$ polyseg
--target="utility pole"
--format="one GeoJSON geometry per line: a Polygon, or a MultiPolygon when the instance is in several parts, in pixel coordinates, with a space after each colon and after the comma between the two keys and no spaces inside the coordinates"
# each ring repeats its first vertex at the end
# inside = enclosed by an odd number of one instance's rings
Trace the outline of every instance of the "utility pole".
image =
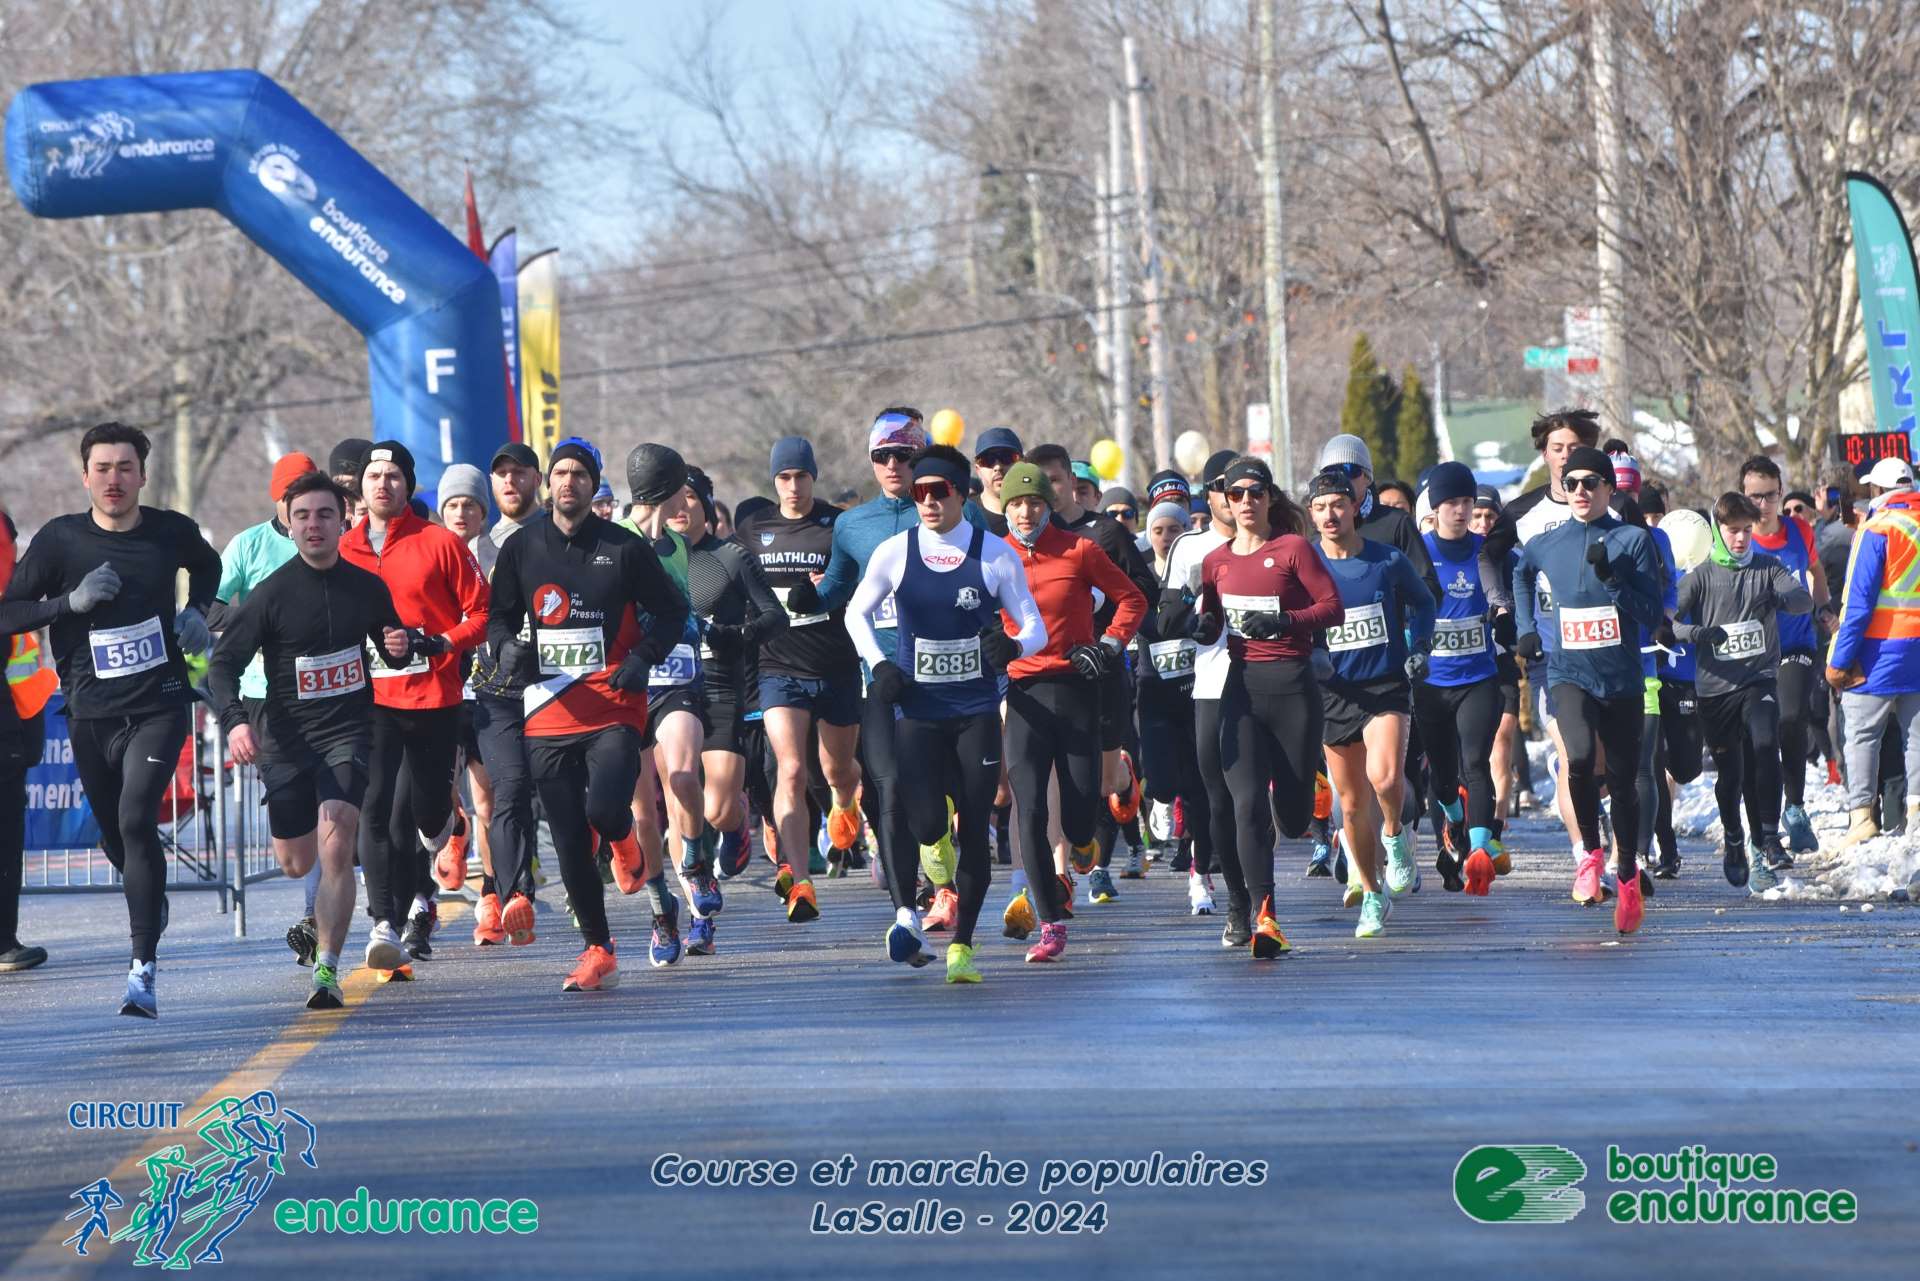
{"type": "Polygon", "coordinates": [[[1268,393],[1271,451],[1280,487],[1292,491],[1295,483],[1289,398],[1288,337],[1285,304],[1281,143],[1278,116],[1274,0],[1259,0],[1259,40],[1264,224],[1263,267],[1268,346],[1268,393]]]}
{"type": "Polygon", "coordinates": [[[1140,68],[1136,41],[1131,37],[1123,38],[1123,54],[1127,81],[1135,189],[1141,233],[1142,292],[1149,338],[1151,416],[1155,469],[1171,467],[1170,386],[1169,354],[1161,304],[1162,262],[1157,243],[1146,119],[1146,84],[1140,68]]]}
{"type": "Polygon", "coordinates": [[[1625,333],[1626,229],[1622,190],[1626,167],[1620,79],[1620,45],[1610,0],[1596,0],[1592,12],[1596,148],[1597,222],[1601,384],[1600,403],[1603,433],[1631,441],[1632,405],[1625,333]]]}
{"type": "Polygon", "coordinates": [[[1106,183],[1110,236],[1105,267],[1109,276],[1110,309],[1103,319],[1110,334],[1111,374],[1115,392],[1112,405],[1112,437],[1122,450],[1124,465],[1130,475],[1135,462],[1133,433],[1135,392],[1132,369],[1133,341],[1132,314],[1125,245],[1127,230],[1125,191],[1126,184],[1124,126],[1121,103],[1110,97],[1108,173],[1106,183]]]}
{"type": "Polygon", "coordinates": [[[1109,277],[1109,266],[1112,257],[1114,231],[1106,168],[1104,164],[1097,168],[1094,176],[1096,249],[1094,273],[1095,285],[1095,359],[1100,388],[1103,421],[1110,418],[1118,389],[1113,378],[1112,338],[1113,330],[1112,286],[1109,277]]]}
{"type": "MultiPolygon", "coordinates": [[[[193,515],[195,500],[195,452],[192,409],[189,391],[192,381],[192,368],[184,354],[177,354],[171,362],[172,385],[172,456],[173,478],[171,507],[185,516],[193,515]]],[[[175,343],[181,343],[190,329],[182,278],[183,268],[177,253],[167,265],[168,301],[171,327],[175,343]]]]}

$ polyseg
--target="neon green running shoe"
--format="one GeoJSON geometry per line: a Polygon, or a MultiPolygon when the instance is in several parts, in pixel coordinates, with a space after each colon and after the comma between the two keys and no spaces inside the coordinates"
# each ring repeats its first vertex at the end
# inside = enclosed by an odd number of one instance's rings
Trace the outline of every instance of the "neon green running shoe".
{"type": "Polygon", "coordinates": [[[335,967],[321,963],[315,965],[312,974],[312,990],[306,1002],[306,1008],[319,1010],[343,1008],[344,998],[335,967]]]}
{"type": "Polygon", "coordinates": [[[983,977],[973,963],[974,950],[972,946],[953,943],[948,946],[946,957],[946,982],[951,983],[980,983],[983,977]]]}

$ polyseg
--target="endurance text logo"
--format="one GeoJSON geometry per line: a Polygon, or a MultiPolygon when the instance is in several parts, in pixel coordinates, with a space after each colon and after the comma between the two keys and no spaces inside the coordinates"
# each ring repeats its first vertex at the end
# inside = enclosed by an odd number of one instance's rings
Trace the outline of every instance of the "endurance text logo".
{"type": "Polygon", "coordinates": [[[1470,1217],[1485,1223],[1567,1223],[1583,1210],[1587,1198],[1576,1185],[1587,1175],[1587,1166],[1577,1154],[1561,1146],[1544,1145],[1480,1146],[1468,1151],[1457,1164],[1454,1176],[1455,1203],[1470,1217]]]}

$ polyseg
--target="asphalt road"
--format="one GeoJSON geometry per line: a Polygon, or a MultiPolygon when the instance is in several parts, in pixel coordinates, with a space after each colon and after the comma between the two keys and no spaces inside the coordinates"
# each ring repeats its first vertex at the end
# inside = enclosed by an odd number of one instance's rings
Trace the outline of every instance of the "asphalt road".
{"type": "Polygon", "coordinates": [[[1535,824],[1517,837],[1518,870],[1483,901],[1428,889],[1398,906],[1384,939],[1357,943],[1332,881],[1304,881],[1295,852],[1283,854],[1281,915],[1295,955],[1260,967],[1218,945],[1219,920],[1186,916],[1183,879],[1157,872],[1105,908],[1081,907],[1065,964],[1027,967],[997,929],[1005,885],[995,885],[980,940],[985,984],[965,989],[883,960],[884,898],[864,879],[821,883],[822,920],[790,928],[759,871],[731,887],[717,955],[648,970],[638,900],[614,905],[625,986],[603,996],[562,996],[558,985],[577,948],[562,916],[544,912],[533,948],[475,950],[456,921],[413,986],[350,984],[350,1008],[335,1016],[303,1011],[304,981],[278,937],[298,905],[291,885],[256,886],[247,941],[204,895],[177,901],[162,953],[159,1022],[118,1018],[125,914],[117,898],[29,898],[24,930],[55,957],[41,971],[0,977],[0,1277],[131,1273],[136,1242],[93,1243],[84,1261],[61,1243],[74,1191],[112,1172],[121,1228],[141,1195],[136,1159],[184,1136],[71,1128],[73,1101],[195,1101],[267,1088],[314,1124],[314,1170],[293,1161],[223,1246],[224,1275],[429,1277],[486,1274],[899,1277],[905,1269],[1109,1277],[1247,1274],[1405,1276],[1913,1275],[1920,1141],[1920,910],[1753,903],[1723,885],[1705,848],[1651,903],[1643,934],[1620,942],[1607,912],[1572,906],[1560,840],[1535,824]],[[1669,1152],[1698,1141],[1714,1151],[1775,1155],[1778,1187],[1852,1190],[1859,1221],[1833,1226],[1623,1226],[1606,1220],[1606,1148],[1669,1152]],[[1585,1159],[1587,1209],[1564,1225],[1481,1225],[1454,1204],[1452,1174],[1465,1151],[1484,1143],[1560,1143],[1585,1159]],[[349,1198],[363,1184],[374,1197],[530,1198],[539,1228],[526,1234],[290,1235],[271,1216],[282,1198],[349,1198]],[[1266,1162],[1260,1185],[1037,1189],[1044,1161],[1146,1159],[1266,1162]],[[869,1187],[865,1162],[880,1158],[972,1160],[981,1152],[1030,1165],[1023,1186],[869,1187]],[[957,1234],[833,1235],[810,1231],[814,1209],[926,1200],[964,1212],[957,1234]],[[662,1154],[795,1161],[792,1187],[660,1187],[651,1169],[662,1154]],[[1103,1204],[1102,1231],[1060,1232],[1014,1232],[1018,1202],[1103,1204]],[[814,1187],[811,1164],[855,1157],[851,1182],[814,1187]]]}

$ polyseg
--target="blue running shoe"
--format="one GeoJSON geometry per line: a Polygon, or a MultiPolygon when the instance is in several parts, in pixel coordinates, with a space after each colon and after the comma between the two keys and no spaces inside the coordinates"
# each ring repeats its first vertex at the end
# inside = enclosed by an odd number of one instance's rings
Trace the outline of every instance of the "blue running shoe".
{"type": "Polygon", "coordinates": [[[666,899],[667,910],[655,916],[649,950],[650,964],[656,968],[663,968],[677,963],[682,957],[684,948],[678,927],[678,901],[669,895],[666,899]]]}
{"type": "Polygon", "coordinates": [[[1765,852],[1756,843],[1749,841],[1747,849],[1749,868],[1747,886],[1750,896],[1759,896],[1779,885],[1779,879],[1765,852]]]}
{"type": "Polygon", "coordinates": [[[1312,845],[1312,853],[1306,875],[1310,877],[1330,877],[1333,873],[1333,849],[1329,842],[1316,838],[1312,845]]]}
{"type": "Polygon", "coordinates": [[[685,942],[686,953],[694,955],[712,955],[716,951],[714,923],[710,917],[696,916],[690,920],[685,942]]]}
{"type": "Polygon", "coordinates": [[[1348,884],[1349,878],[1348,862],[1344,839],[1340,833],[1335,832],[1331,839],[1335,852],[1333,866],[1333,874],[1336,881],[1343,885],[1348,884]]]}
{"type": "Polygon", "coordinates": [[[908,964],[915,968],[923,967],[931,961],[932,955],[919,933],[913,926],[897,920],[889,929],[886,936],[886,943],[889,957],[893,962],[908,964]]]}
{"type": "Polygon", "coordinates": [[[711,866],[703,864],[687,875],[692,913],[695,918],[711,917],[719,913],[724,905],[723,895],[711,866]]]}
{"type": "Polygon", "coordinates": [[[1108,869],[1096,867],[1089,875],[1090,896],[1096,904],[1104,904],[1117,900],[1117,894],[1108,869]]]}
{"type": "Polygon", "coordinates": [[[151,961],[134,965],[127,974],[125,995],[119,1012],[123,1015],[157,1019],[157,1003],[155,991],[155,965],[151,961]]]}
{"type": "Polygon", "coordinates": [[[752,855],[751,845],[747,838],[748,826],[744,823],[735,832],[721,833],[718,840],[715,866],[720,879],[730,879],[743,873],[751,863],[752,855]]]}
{"type": "Polygon", "coordinates": [[[1781,822],[1788,850],[1797,853],[1809,853],[1818,851],[1819,842],[1804,808],[1799,805],[1787,805],[1782,814],[1781,822]]]}

